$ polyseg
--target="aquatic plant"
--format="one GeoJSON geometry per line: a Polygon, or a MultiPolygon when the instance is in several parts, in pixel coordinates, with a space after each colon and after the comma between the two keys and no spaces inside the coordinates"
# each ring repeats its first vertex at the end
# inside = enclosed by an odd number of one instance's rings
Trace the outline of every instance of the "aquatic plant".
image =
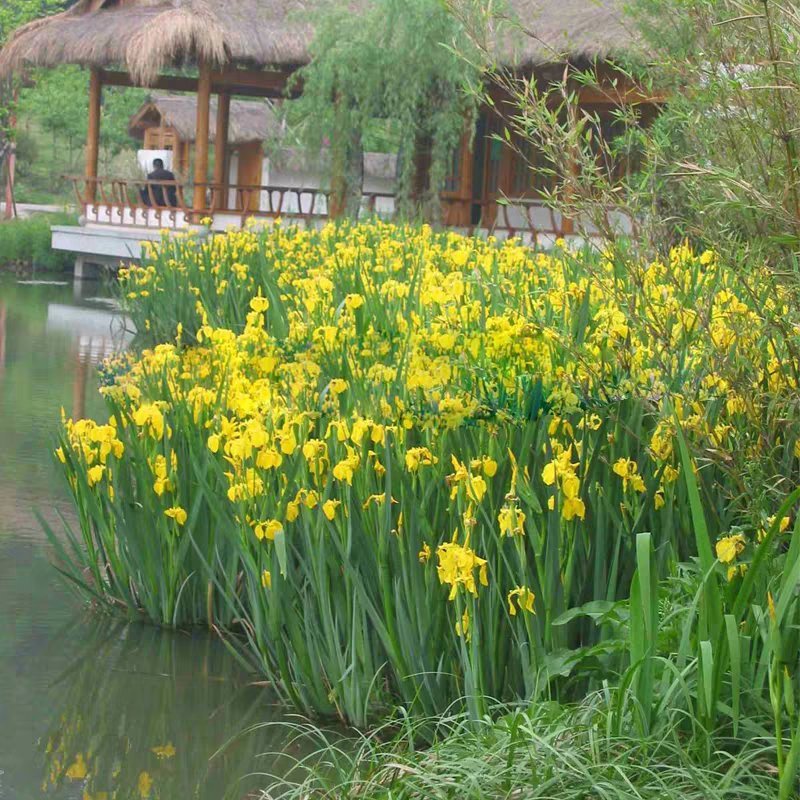
{"type": "Polygon", "coordinates": [[[287,701],[304,710],[361,724],[396,702],[425,717],[463,702],[474,720],[489,712],[492,703],[575,698],[608,681],[627,687],[611,721],[620,735],[635,729],[645,737],[668,708],[685,710],[684,725],[710,748],[710,731],[795,725],[796,713],[781,697],[794,690],[793,589],[798,560],[792,517],[798,461],[794,343],[770,328],[763,309],[791,317],[790,300],[767,272],[756,274],[756,293],[745,293],[712,253],[676,247],[665,260],[632,269],[599,252],[534,253],[517,242],[500,243],[377,222],[307,231],[281,227],[234,232],[200,243],[189,237],[160,244],[145,263],[124,273],[121,288],[144,347],[104,390],[110,421],[66,421],[59,454],[80,512],[80,528],[60,547],[61,568],[95,598],[169,626],[201,623],[217,627],[238,655],[269,677],[287,701]]]}

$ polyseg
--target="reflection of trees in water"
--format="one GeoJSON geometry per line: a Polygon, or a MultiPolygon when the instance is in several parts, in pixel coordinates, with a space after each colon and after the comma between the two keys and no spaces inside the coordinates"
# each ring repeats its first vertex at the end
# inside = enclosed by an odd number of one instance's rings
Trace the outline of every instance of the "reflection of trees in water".
{"type": "Polygon", "coordinates": [[[257,733],[246,733],[247,728],[279,713],[264,703],[265,689],[246,685],[235,662],[221,644],[207,635],[171,634],[156,628],[99,618],[81,632],[91,631],[80,656],[56,681],[63,701],[53,712],[52,725],[40,744],[43,760],[43,789],[56,792],[82,790],[84,798],[114,798],[118,800],[156,800],[245,798],[265,782],[263,778],[245,777],[256,771],[281,774],[301,752],[281,725],[261,727],[257,733]]]}

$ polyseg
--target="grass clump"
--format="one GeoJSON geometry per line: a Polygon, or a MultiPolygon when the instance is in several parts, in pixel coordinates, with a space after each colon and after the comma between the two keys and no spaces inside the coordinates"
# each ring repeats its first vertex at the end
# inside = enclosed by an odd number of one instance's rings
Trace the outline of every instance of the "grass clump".
{"type": "Polygon", "coordinates": [[[51,225],[77,224],[75,215],[65,214],[38,214],[30,217],[0,222],[0,265],[15,264],[29,265],[52,271],[62,271],[71,268],[74,263],[74,256],[68,253],[53,250],[51,246],[51,225]]]}
{"type": "Polygon", "coordinates": [[[766,741],[752,740],[734,755],[720,750],[700,759],[675,730],[664,724],[658,734],[645,738],[614,734],[607,728],[608,708],[597,698],[589,698],[578,707],[565,707],[549,702],[536,703],[525,710],[496,708],[493,715],[477,722],[456,714],[425,720],[396,719],[364,736],[343,740],[308,724],[293,725],[295,737],[314,751],[297,760],[287,775],[267,777],[266,799],[362,797],[383,800],[518,798],[549,800],[556,798],[580,798],[584,800],[723,800],[776,797],[779,785],[773,770],[774,750],[766,741]],[[417,744],[423,734],[433,741],[421,750],[417,744]]]}

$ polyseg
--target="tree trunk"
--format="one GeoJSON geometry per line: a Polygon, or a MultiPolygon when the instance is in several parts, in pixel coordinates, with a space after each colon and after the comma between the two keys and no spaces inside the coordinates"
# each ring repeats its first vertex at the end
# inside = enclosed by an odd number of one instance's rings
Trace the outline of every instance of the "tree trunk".
{"type": "Polygon", "coordinates": [[[345,213],[349,218],[354,220],[358,219],[363,194],[364,178],[364,158],[362,133],[360,129],[354,129],[349,138],[347,149],[345,184],[345,213]]]}
{"type": "Polygon", "coordinates": [[[347,119],[349,114],[342,101],[337,101],[337,118],[331,150],[330,206],[329,211],[330,218],[337,219],[344,216],[356,220],[359,214],[363,192],[364,171],[363,164],[363,138],[361,128],[348,126],[347,119]]]}

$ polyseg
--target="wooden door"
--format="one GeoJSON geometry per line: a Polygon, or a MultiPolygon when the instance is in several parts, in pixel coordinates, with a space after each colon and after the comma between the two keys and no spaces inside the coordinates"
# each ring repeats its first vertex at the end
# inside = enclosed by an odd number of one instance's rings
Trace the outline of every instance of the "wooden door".
{"type": "Polygon", "coordinates": [[[250,187],[237,192],[237,210],[245,213],[258,211],[260,206],[260,188],[261,184],[263,164],[263,151],[261,142],[249,142],[238,146],[238,170],[237,183],[239,187],[250,187]]]}
{"type": "Polygon", "coordinates": [[[447,177],[441,193],[443,224],[447,226],[460,227],[468,227],[470,223],[470,208],[472,192],[472,180],[473,154],[469,144],[469,136],[466,130],[458,147],[454,152],[447,177]]]}

